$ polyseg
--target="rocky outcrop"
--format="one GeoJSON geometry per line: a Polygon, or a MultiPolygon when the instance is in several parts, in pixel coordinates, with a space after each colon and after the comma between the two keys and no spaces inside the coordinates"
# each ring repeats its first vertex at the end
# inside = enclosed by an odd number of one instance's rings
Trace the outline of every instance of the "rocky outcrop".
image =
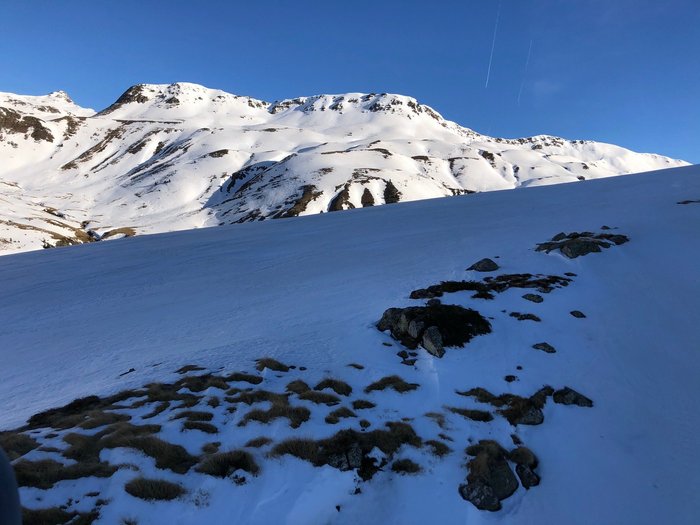
{"type": "Polygon", "coordinates": [[[437,357],[444,355],[444,347],[455,346],[461,347],[475,336],[489,333],[491,329],[490,323],[477,311],[454,305],[434,304],[430,306],[399,308],[390,308],[386,310],[377,324],[377,328],[382,331],[390,331],[392,336],[407,347],[413,349],[420,345],[429,352],[437,357]]]}
{"type": "Polygon", "coordinates": [[[468,464],[467,482],[459,487],[460,495],[481,510],[497,511],[501,508],[500,501],[505,499],[512,495],[518,488],[518,482],[507,460],[508,454],[497,442],[490,440],[484,440],[467,448],[467,454],[474,457],[468,464]]]}
{"type": "Polygon", "coordinates": [[[620,245],[630,241],[626,235],[605,233],[597,234],[587,232],[574,232],[566,234],[562,232],[554,236],[550,241],[538,244],[536,251],[544,251],[548,253],[554,250],[559,250],[562,254],[571,259],[591,253],[601,252],[603,248],[608,248],[614,245],[620,245]]]}
{"type": "Polygon", "coordinates": [[[468,271],[489,272],[494,271],[499,269],[499,265],[492,260],[488,258],[484,258],[473,264],[467,269],[468,271]]]}
{"type": "Polygon", "coordinates": [[[593,403],[592,400],[572,389],[566,386],[565,388],[555,391],[553,395],[553,399],[555,403],[567,405],[576,405],[582,407],[592,407],[593,403]]]}

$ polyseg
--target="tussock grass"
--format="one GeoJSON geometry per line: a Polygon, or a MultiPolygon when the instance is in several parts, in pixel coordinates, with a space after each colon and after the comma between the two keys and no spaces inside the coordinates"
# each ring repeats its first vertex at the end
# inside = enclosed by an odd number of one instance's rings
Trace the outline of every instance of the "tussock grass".
{"type": "Polygon", "coordinates": [[[274,404],[267,410],[255,409],[247,413],[240,422],[238,426],[244,426],[251,421],[256,421],[261,423],[268,424],[272,421],[279,418],[288,418],[291,428],[297,428],[303,423],[309,420],[311,413],[306,407],[296,407],[286,404],[274,404]]]}
{"type": "Polygon", "coordinates": [[[216,396],[211,396],[207,401],[207,405],[214,409],[220,406],[221,402],[220,398],[216,396]]]}
{"type": "Polygon", "coordinates": [[[248,441],[244,446],[250,448],[260,448],[271,443],[272,443],[272,439],[262,436],[261,437],[255,438],[248,441]]]}
{"type": "Polygon", "coordinates": [[[435,412],[429,412],[424,415],[433,420],[441,429],[446,430],[447,426],[445,415],[443,413],[435,412]]]}
{"type": "Polygon", "coordinates": [[[10,462],[22,456],[38,447],[39,443],[31,437],[22,433],[9,431],[7,432],[0,432],[0,446],[5,452],[10,460],[10,462]]]}
{"type": "Polygon", "coordinates": [[[84,420],[77,426],[84,429],[92,429],[111,424],[124,421],[128,421],[132,418],[128,415],[102,411],[102,410],[87,411],[83,416],[84,420]]]}
{"type": "Polygon", "coordinates": [[[396,473],[405,474],[415,474],[421,472],[421,466],[411,460],[406,458],[407,459],[400,459],[393,462],[391,466],[391,470],[396,473]]]}
{"type": "Polygon", "coordinates": [[[21,459],[13,465],[18,485],[22,487],[33,487],[41,489],[51,488],[56,482],[93,476],[98,477],[109,477],[118,469],[108,464],[100,462],[81,462],[70,465],[64,465],[54,460],[48,459],[36,461],[29,461],[21,459]]]}
{"type": "Polygon", "coordinates": [[[155,417],[166,410],[170,407],[170,401],[164,401],[157,404],[152,410],[152,411],[142,417],[142,419],[149,419],[155,417]]]}
{"type": "Polygon", "coordinates": [[[171,420],[181,419],[183,418],[189,421],[210,421],[214,418],[212,413],[203,411],[185,410],[178,413],[171,417],[171,420]]]}
{"type": "Polygon", "coordinates": [[[225,378],[211,374],[203,374],[205,375],[193,376],[186,376],[176,382],[175,386],[178,390],[182,388],[186,388],[193,392],[201,392],[209,388],[217,388],[223,390],[227,390],[229,386],[225,378]]]}
{"type": "Polygon", "coordinates": [[[457,414],[463,417],[474,421],[481,422],[488,422],[493,420],[493,415],[489,412],[476,409],[470,409],[455,407],[446,407],[451,413],[457,414]]]}
{"type": "Polygon", "coordinates": [[[370,409],[376,407],[376,404],[370,401],[362,399],[358,399],[353,401],[352,404],[353,409],[357,410],[370,409]]]}
{"type": "Polygon", "coordinates": [[[396,375],[387,376],[371,384],[364,389],[365,393],[369,393],[373,391],[382,391],[388,388],[390,388],[400,393],[408,392],[418,388],[420,384],[412,383],[408,383],[400,377],[396,375]]]}
{"type": "Polygon", "coordinates": [[[332,389],[336,394],[344,396],[349,396],[352,392],[352,387],[348,384],[340,380],[335,379],[331,378],[326,378],[317,384],[314,389],[318,391],[328,388],[332,389]]]}
{"type": "Polygon", "coordinates": [[[300,394],[306,392],[310,390],[310,386],[305,382],[301,380],[294,380],[289,383],[286,387],[286,391],[291,393],[300,394]]]}
{"type": "Polygon", "coordinates": [[[141,436],[115,435],[104,438],[100,443],[105,448],[117,448],[122,447],[135,449],[155,459],[157,468],[168,469],[180,474],[185,474],[196,463],[197,458],[189,454],[182,446],[169,443],[161,439],[154,436],[141,436]]]}
{"type": "Polygon", "coordinates": [[[202,371],[206,369],[197,365],[190,364],[182,367],[175,372],[179,374],[184,374],[189,372],[198,371],[202,371]]]}
{"type": "Polygon", "coordinates": [[[97,396],[87,396],[89,397],[80,398],[73,401],[62,407],[52,409],[35,414],[29,418],[27,428],[32,429],[46,427],[52,427],[56,429],[65,429],[73,427],[77,425],[83,421],[83,414],[88,411],[98,409],[103,405],[103,401],[97,396]]]}
{"type": "Polygon", "coordinates": [[[298,395],[299,399],[310,401],[317,404],[325,404],[329,406],[339,404],[341,400],[335,395],[322,392],[314,391],[306,391],[298,395]]]}
{"type": "Polygon", "coordinates": [[[90,524],[99,517],[99,511],[95,510],[85,513],[79,513],[75,511],[69,512],[59,507],[53,507],[41,509],[32,509],[22,508],[22,521],[23,525],[61,525],[69,523],[76,525],[86,525],[90,524]]]}
{"type": "Polygon", "coordinates": [[[319,463],[320,451],[319,443],[315,440],[303,438],[290,438],[275,445],[270,453],[271,457],[279,457],[285,455],[290,455],[315,464],[319,463]]]}
{"type": "Polygon", "coordinates": [[[274,359],[270,358],[261,358],[256,360],[256,364],[255,368],[261,373],[265,368],[269,369],[273,371],[281,372],[285,372],[289,371],[290,367],[274,359]]]}
{"type": "Polygon", "coordinates": [[[264,380],[261,377],[254,375],[241,372],[235,372],[225,377],[226,381],[231,382],[245,382],[256,385],[261,383],[264,380]]]}
{"type": "Polygon", "coordinates": [[[150,501],[168,501],[173,500],[185,494],[185,489],[179,484],[160,479],[154,479],[139,477],[128,482],[125,486],[125,491],[134,497],[150,501]]]}
{"type": "Polygon", "coordinates": [[[228,403],[243,403],[249,405],[264,402],[269,402],[273,404],[288,404],[288,394],[280,394],[264,390],[254,390],[250,391],[243,391],[234,396],[225,398],[228,403]]]}
{"type": "Polygon", "coordinates": [[[441,441],[435,440],[426,440],[425,443],[426,446],[430,447],[432,454],[438,457],[442,457],[452,452],[452,449],[447,445],[441,441]]]}
{"type": "Polygon", "coordinates": [[[218,452],[221,445],[221,442],[212,442],[204,444],[201,448],[202,452],[205,454],[213,454],[218,452]]]}
{"type": "Polygon", "coordinates": [[[218,428],[214,425],[209,423],[197,421],[188,421],[183,422],[183,430],[199,430],[206,433],[213,434],[218,433],[218,428]]]}
{"type": "Polygon", "coordinates": [[[260,468],[250,453],[242,450],[233,450],[212,455],[206,458],[196,467],[196,471],[202,473],[221,478],[227,477],[237,470],[243,470],[253,475],[258,475],[260,468]]]}
{"type": "Polygon", "coordinates": [[[336,424],[343,418],[348,418],[357,417],[355,413],[351,410],[346,407],[341,407],[331,412],[325,419],[325,422],[329,424],[336,424]]]}

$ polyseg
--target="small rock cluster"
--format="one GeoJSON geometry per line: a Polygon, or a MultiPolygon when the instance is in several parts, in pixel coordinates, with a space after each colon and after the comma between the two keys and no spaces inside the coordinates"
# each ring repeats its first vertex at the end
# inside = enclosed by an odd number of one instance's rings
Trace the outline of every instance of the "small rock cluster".
{"type": "Polygon", "coordinates": [[[539,484],[540,478],[535,471],[538,461],[535,455],[528,448],[521,446],[508,452],[494,440],[481,440],[478,444],[470,446],[466,449],[466,454],[474,458],[467,463],[469,470],[465,484],[460,485],[459,490],[460,495],[481,510],[498,511],[501,507],[501,501],[511,496],[517,489],[519,484],[510,466],[509,461],[516,464],[515,470],[520,481],[524,488],[528,489],[539,484]]]}
{"type": "Polygon", "coordinates": [[[436,357],[444,356],[446,346],[462,346],[471,340],[474,336],[486,334],[491,331],[491,325],[480,313],[474,310],[455,305],[445,305],[438,303],[432,303],[426,306],[399,308],[390,308],[385,311],[377,325],[378,329],[382,331],[389,330],[394,338],[410,349],[414,349],[419,345],[436,357]]]}
{"type": "Polygon", "coordinates": [[[605,233],[595,234],[591,232],[583,231],[585,232],[559,233],[553,237],[550,241],[538,244],[536,251],[544,251],[548,253],[554,250],[559,250],[562,254],[571,259],[591,253],[597,252],[601,252],[603,248],[608,248],[614,245],[620,245],[630,241],[627,236],[620,234],[615,234],[605,233]]]}

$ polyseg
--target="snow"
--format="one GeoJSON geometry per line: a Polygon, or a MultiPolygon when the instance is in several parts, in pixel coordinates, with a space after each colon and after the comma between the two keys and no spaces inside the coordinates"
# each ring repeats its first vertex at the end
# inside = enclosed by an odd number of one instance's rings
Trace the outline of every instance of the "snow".
{"type": "Polygon", "coordinates": [[[98,113],[75,105],[64,92],[36,97],[0,93],[0,107],[38,118],[54,140],[36,140],[29,134],[0,129],[0,254],[39,249],[46,243],[85,242],[90,231],[102,234],[127,226],[139,234],[207,227],[278,216],[293,207],[306,187],[314,186],[318,195],[298,212],[302,215],[327,212],[331,203],[347,185],[350,197],[343,207],[362,207],[361,197],[367,188],[377,205],[385,203],[384,191],[389,180],[398,188],[402,202],[471,192],[488,191],[599,178],[685,165],[685,162],[651,154],[636,153],[613,145],[584,141],[571,141],[545,135],[513,140],[488,137],[442,118],[435,110],[403,95],[353,93],[304,97],[271,103],[187,83],[139,85],[130,88],[115,104],[98,113]]]}
{"type": "MultiPolygon", "coordinates": [[[[421,386],[416,392],[399,394],[390,390],[363,395],[379,406],[369,417],[375,428],[404,416],[425,440],[441,431],[424,413],[447,406],[486,408],[454,391],[480,386],[494,392],[530,395],[544,384],[575,389],[594,400],[593,409],[546,403],[544,425],[517,427],[518,436],[539,456],[542,483],[526,492],[521,486],[498,513],[480,512],[456,493],[466,474],[464,450],[469,440],[496,439],[507,445],[514,429],[500,416],[487,425],[448,415],[453,453],[440,460],[420,449],[403,447],[397,457],[409,457],[423,466],[420,474],[406,477],[387,470],[362,486],[362,494],[354,495],[354,473],[315,467],[296,458],[259,458],[262,472],[242,486],[194,472],[181,476],[156,468],[152,459],[126,448],[103,451],[112,461],[132,463],[144,474],[183,482],[189,494],[176,502],[150,503],[127,496],[122,485],[137,473],[121,468],[112,478],[62,481],[55,490],[21,489],[24,503],[34,509],[97,488],[113,502],[104,507],[99,523],[113,523],[131,515],[141,522],[338,523],[580,523],[691,524],[700,512],[696,408],[700,403],[698,380],[700,333],[695,314],[700,294],[699,204],[679,205],[679,201],[700,199],[700,168],[687,167],[623,177],[406,203],[338,213],[138,237],[116,241],[0,257],[0,351],[4,366],[0,397],[4,400],[0,428],[14,428],[38,411],[88,395],[104,395],[151,382],[176,380],[175,369],[192,362],[213,370],[252,370],[255,359],[266,356],[309,369],[281,375],[266,370],[264,388],[277,392],[297,376],[311,384],[327,376],[343,379],[358,393],[371,382],[393,373],[421,386]],[[569,286],[549,293],[539,305],[521,299],[524,290],[510,289],[490,301],[472,299],[466,291],[444,297],[443,301],[473,307],[491,319],[493,331],[437,359],[421,350],[415,368],[400,365],[395,353],[401,347],[373,326],[386,308],[421,303],[407,298],[411,290],[445,280],[484,277],[464,269],[483,257],[496,257],[502,273],[578,274],[569,286]],[[599,231],[605,224],[630,237],[629,243],[572,260],[533,249],[560,231],[599,231]],[[507,315],[512,311],[534,312],[543,322],[518,321],[507,315]],[[555,346],[555,355],[533,350],[529,346],[544,340],[555,346]],[[588,317],[576,320],[569,311],[582,310],[588,317]],[[345,366],[352,361],[365,365],[362,371],[345,366]],[[507,373],[519,376],[512,384],[502,380],[507,373]]],[[[235,418],[216,416],[224,449],[240,447],[246,440],[265,434],[276,441],[290,435],[325,437],[357,423],[347,419],[329,429],[315,405],[312,419],[293,432],[285,420],[238,427],[235,418]]],[[[196,452],[203,435],[165,426],[160,436],[196,452]]],[[[152,421],[167,423],[167,412],[152,421]]],[[[93,499],[80,502],[89,511],[93,499]]]]}

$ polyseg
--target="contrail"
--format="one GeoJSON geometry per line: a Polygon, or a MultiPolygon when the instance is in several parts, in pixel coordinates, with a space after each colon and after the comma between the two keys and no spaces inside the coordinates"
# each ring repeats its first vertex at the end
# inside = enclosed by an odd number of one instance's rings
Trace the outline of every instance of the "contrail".
{"type": "Polygon", "coordinates": [[[497,15],[495,24],[491,50],[488,68],[485,86],[486,89],[488,86],[493,56],[494,52],[497,33],[500,15],[502,1],[499,0],[497,15]]]}
{"type": "Polygon", "coordinates": [[[531,39],[527,56],[523,77],[519,91],[517,101],[517,105],[519,106],[520,104],[521,96],[524,86],[528,69],[531,53],[533,43],[533,39],[531,39]]]}

